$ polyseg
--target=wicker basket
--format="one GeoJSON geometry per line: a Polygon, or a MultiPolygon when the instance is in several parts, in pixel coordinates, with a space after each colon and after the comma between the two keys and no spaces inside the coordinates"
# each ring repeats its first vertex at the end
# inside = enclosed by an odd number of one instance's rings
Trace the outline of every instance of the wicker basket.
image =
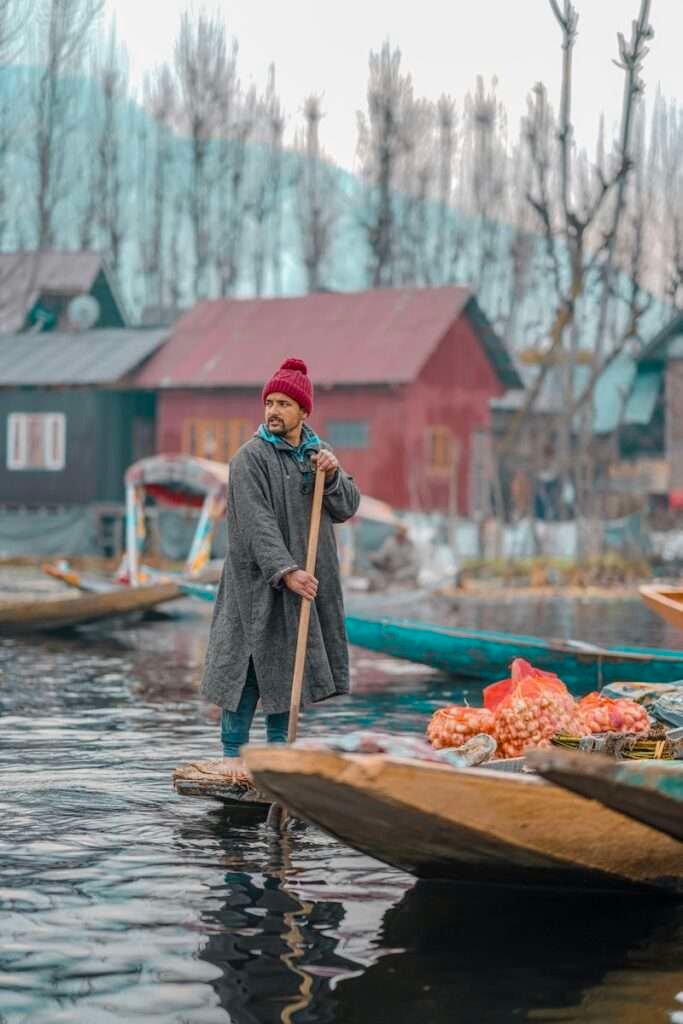
{"type": "Polygon", "coordinates": [[[552,737],[551,743],[557,746],[598,753],[620,759],[638,760],[643,759],[658,759],[669,760],[683,757],[683,741],[670,739],[664,726],[657,725],[647,732],[637,733],[606,732],[582,737],[566,734],[557,734],[552,737]]]}

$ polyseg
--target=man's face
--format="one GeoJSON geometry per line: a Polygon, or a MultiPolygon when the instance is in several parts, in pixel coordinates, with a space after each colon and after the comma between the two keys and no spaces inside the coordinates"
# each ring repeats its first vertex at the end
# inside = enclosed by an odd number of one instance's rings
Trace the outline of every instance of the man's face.
{"type": "Polygon", "coordinates": [[[265,422],[268,429],[272,434],[284,437],[296,430],[304,421],[307,415],[298,403],[285,394],[276,392],[268,395],[265,404],[265,422]]]}

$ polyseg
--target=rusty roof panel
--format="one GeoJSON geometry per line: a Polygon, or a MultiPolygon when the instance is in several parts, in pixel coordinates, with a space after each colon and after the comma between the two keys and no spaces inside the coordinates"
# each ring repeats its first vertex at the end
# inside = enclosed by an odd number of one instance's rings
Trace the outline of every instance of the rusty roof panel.
{"type": "Polygon", "coordinates": [[[60,386],[115,383],[130,374],[161,345],[168,334],[167,330],[100,329],[75,333],[50,332],[33,334],[27,333],[0,336],[0,387],[21,386],[60,386]]]}
{"type": "Polygon", "coordinates": [[[277,366],[291,354],[305,359],[317,385],[400,383],[414,380],[429,356],[473,296],[469,288],[450,286],[435,288],[379,289],[356,293],[318,293],[298,298],[208,300],[201,302],[179,320],[165,345],[135,377],[139,387],[260,387],[277,366]]]}

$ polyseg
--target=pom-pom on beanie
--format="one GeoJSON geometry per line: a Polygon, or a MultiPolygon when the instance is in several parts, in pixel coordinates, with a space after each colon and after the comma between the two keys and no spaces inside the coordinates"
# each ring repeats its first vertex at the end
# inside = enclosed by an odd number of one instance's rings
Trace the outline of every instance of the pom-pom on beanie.
{"type": "Polygon", "coordinates": [[[288,358],[283,363],[280,368],[266,384],[262,392],[262,400],[264,404],[268,395],[279,392],[287,395],[299,404],[308,415],[312,412],[313,402],[313,389],[305,362],[297,358],[288,358]]]}

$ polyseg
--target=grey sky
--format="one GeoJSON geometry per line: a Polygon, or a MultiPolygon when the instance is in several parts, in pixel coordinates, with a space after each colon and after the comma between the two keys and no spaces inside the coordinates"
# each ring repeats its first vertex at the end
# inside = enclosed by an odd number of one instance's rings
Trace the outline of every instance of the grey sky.
{"type": "MultiPolygon", "coordinates": [[[[368,54],[387,38],[402,49],[404,69],[412,73],[416,94],[432,98],[449,91],[460,102],[478,74],[499,79],[499,94],[509,109],[512,133],[525,109],[526,95],[536,80],[546,81],[554,100],[558,93],[560,64],[559,30],[546,0],[424,0],[346,0],[342,3],[320,0],[217,0],[209,6],[225,15],[227,27],[239,42],[242,80],[264,85],[268,63],[275,62],[280,93],[288,115],[288,135],[290,140],[298,123],[302,100],[310,92],[322,93],[327,115],[322,127],[324,147],[342,166],[353,167],[356,129],[355,111],[364,107],[368,54]]],[[[617,56],[616,31],[630,35],[630,25],[639,8],[639,0],[575,0],[580,16],[575,62],[574,102],[578,141],[592,146],[601,109],[606,113],[608,127],[618,121],[623,77],[611,60],[617,56]]],[[[139,0],[107,0],[108,10],[116,14],[119,33],[129,50],[134,78],[172,55],[173,41],[181,11],[188,6],[187,0],[164,0],[152,3],[139,0]]],[[[683,0],[653,0],[651,18],[655,33],[644,74],[648,96],[652,98],[659,83],[666,96],[683,100],[680,43],[683,27],[683,0]]]]}

